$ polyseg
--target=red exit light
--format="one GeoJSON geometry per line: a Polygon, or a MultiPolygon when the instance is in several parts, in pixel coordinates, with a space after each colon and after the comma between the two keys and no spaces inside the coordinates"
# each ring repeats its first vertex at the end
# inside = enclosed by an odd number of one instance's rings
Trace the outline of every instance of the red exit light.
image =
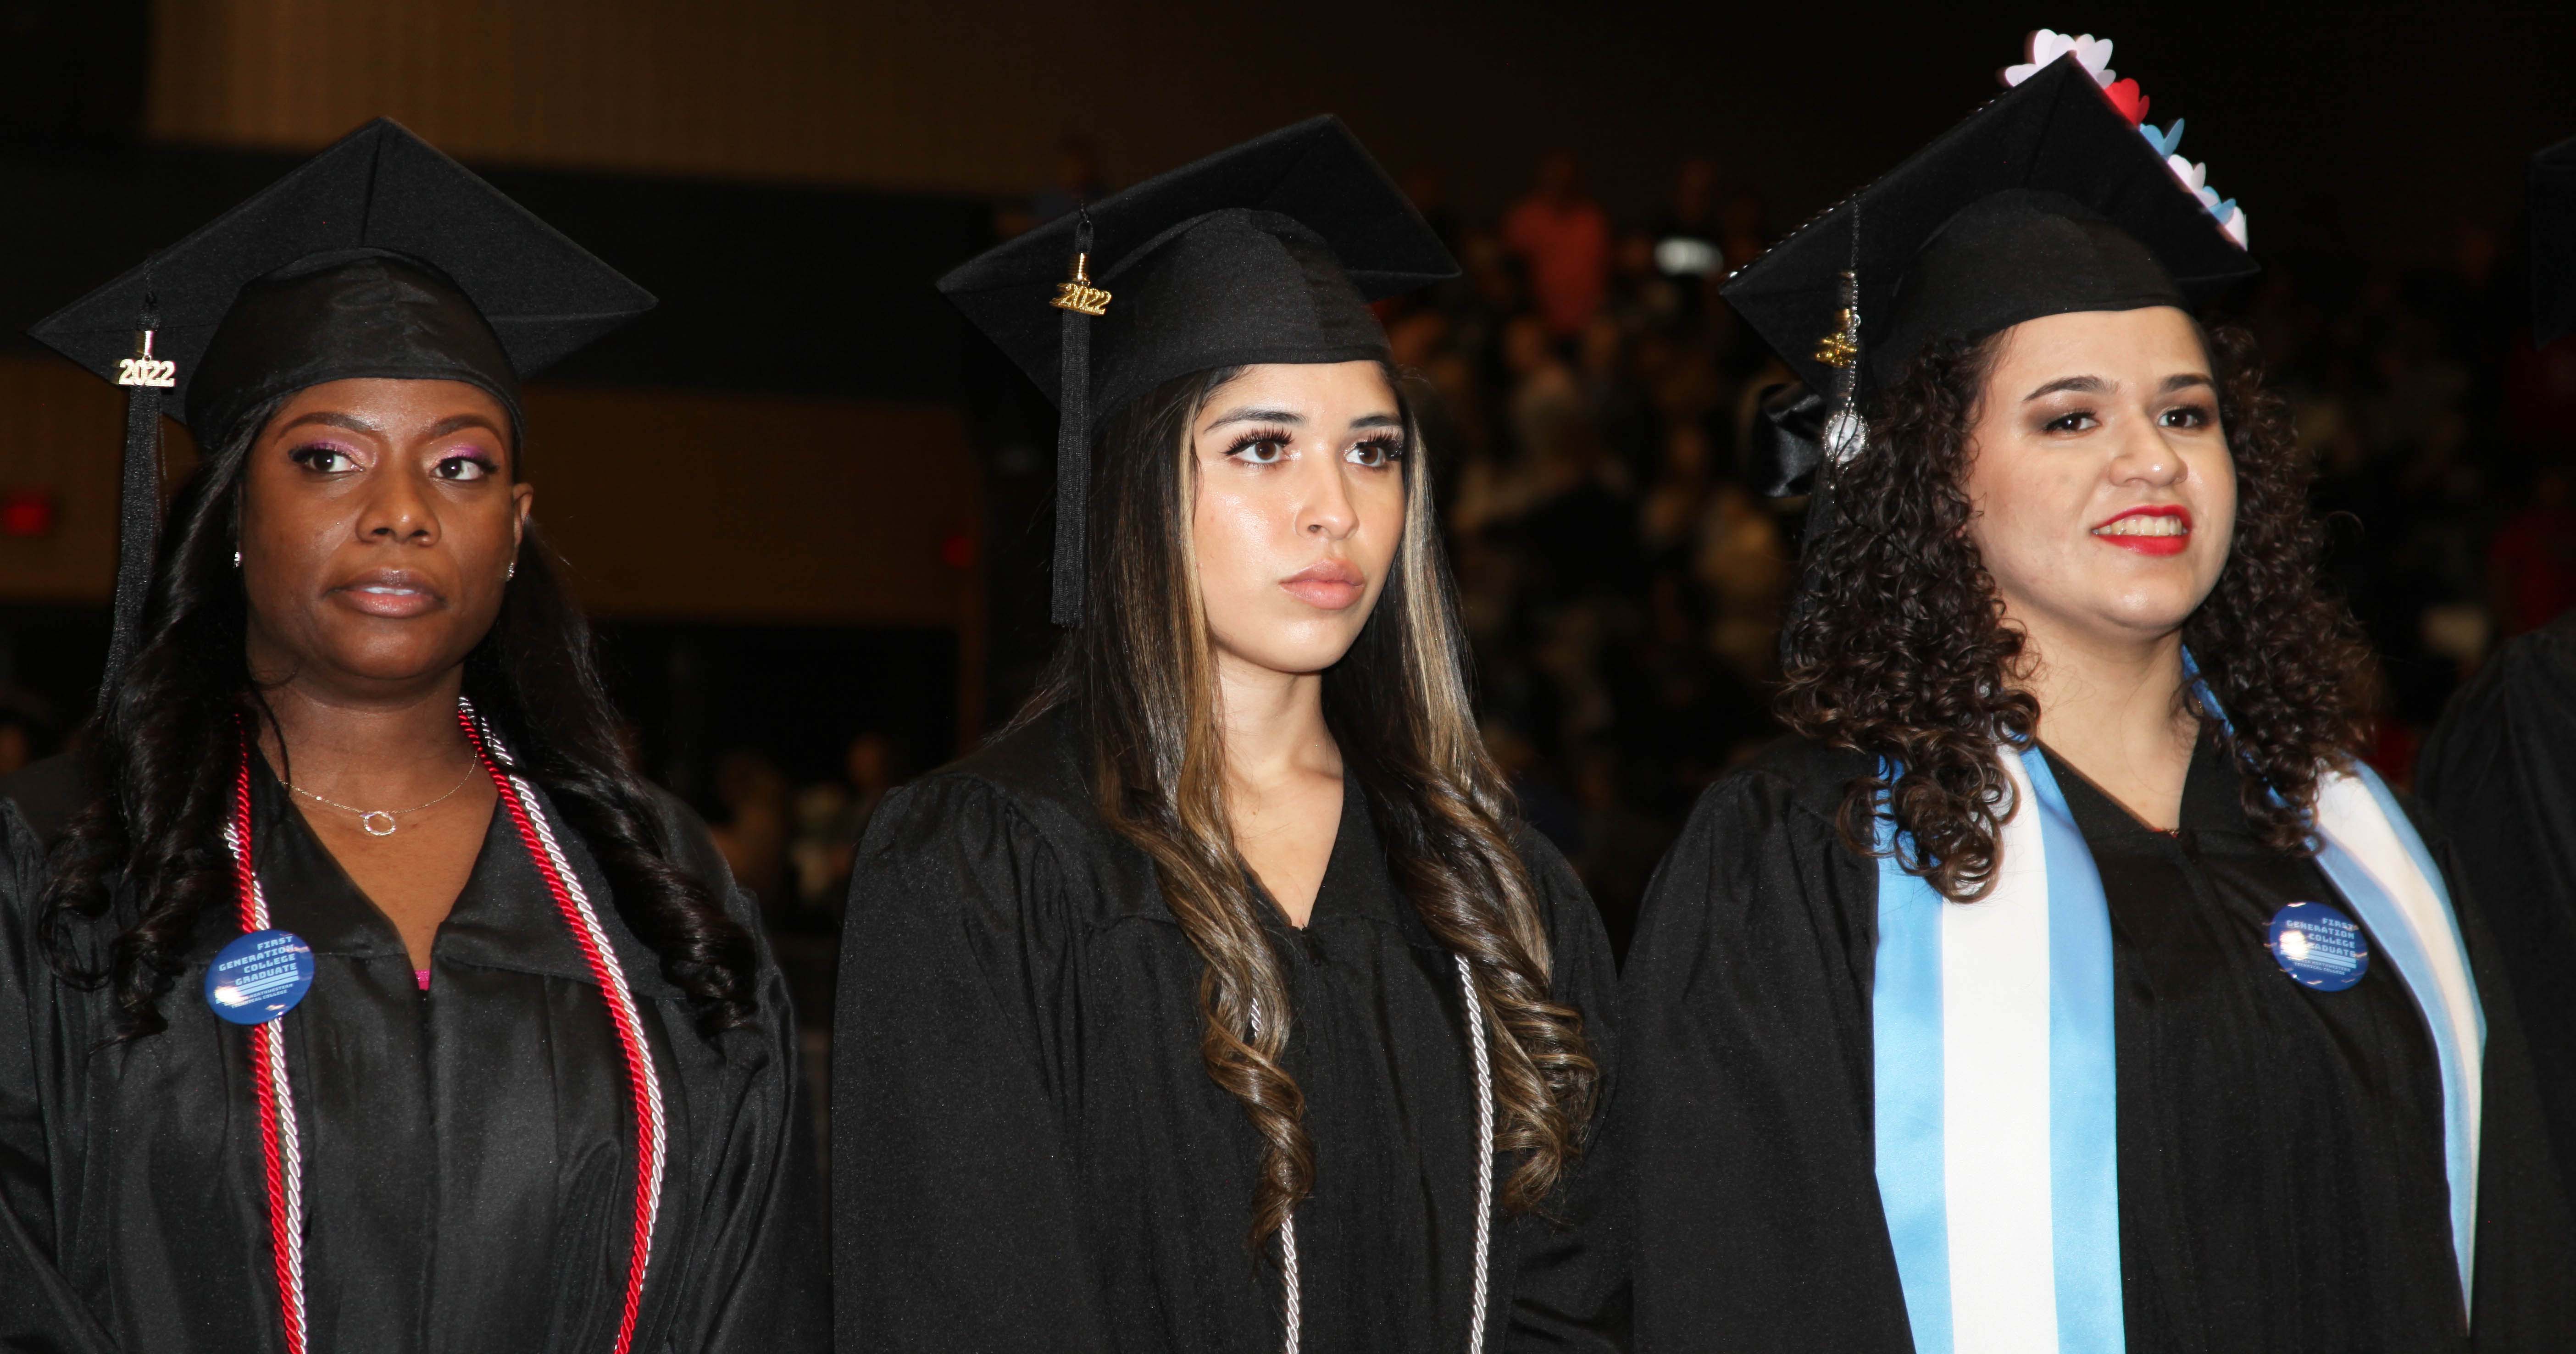
{"type": "Polygon", "coordinates": [[[0,489],[0,537],[33,538],[48,536],[54,529],[58,513],[56,494],[49,488],[0,489]]]}

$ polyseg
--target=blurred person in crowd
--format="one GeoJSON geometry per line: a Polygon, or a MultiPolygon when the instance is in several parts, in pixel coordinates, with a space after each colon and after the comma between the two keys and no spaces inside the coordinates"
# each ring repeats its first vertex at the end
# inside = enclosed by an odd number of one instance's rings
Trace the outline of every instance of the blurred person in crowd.
{"type": "Polygon", "coordinates": [[[1511,206],[1503,219],[1502,238],[1526,267],[1536,311],[1551,335],[1573,337],[1600,308],[1606,293],[1611,261],[1611,222],[1605,210],[1584,191],[1578,162],[1570,150],[1553,149],[1540,156],[1533,190],[1511,206]]]}
{"type": "Polygon", "coordinates": [[[793,900],[786,887],[793,809],[791,786],[785,775],[767,755],[753,749],[737,748],[720,755],[713,770],[712,791],[723,818],[709,828],[737,883],[761,903],[765,916],[780,920],[793,900]]]}
{"type": "Polygon", "coordinates": [[[1712,459],[1711,438],[1704,420],[1679,420],[1666,427],[1658,470],[1639,506],[1639,541],[1646,558],[1658,565],[1690,557],[1711,492],[1712,459]]]}
{"type": "Polygon", "coordinates": [[[881,731],[865,731],[855,736],[845,750],[843,783],[810,787],[798,799],[799,834],[793,852],[798,874],[800,903],[805,913],[837,916],[845,896],[855,854],[879,806],[900,777],[897,745],[881,731]]]}
{"type": "Polygon", "coordinates": [[[1697,278],[1723,269],[1725,230],[1717,207],[1717,165],[1705,156],[1686,157],[1677,168],[1673,191],[1650,233],[1659,265],[1668,276],[1697,278]]]}
{"type": "Polygon", "coordinates": [[[1474,535],[1490,527],[1514,523],[1562,488],[1576,459],[1567,448],[1585,433],[1586,408],[1581,383],[1559,352],[1545,326],[1536,316],[1522,315],[1511,320],[1502,330],[1501,361],[1511,386],[1502,403],[1509,444],[1473,458],[1460,471],[1459,484],[1449,510],[1451,530],[1463,535],[1474,535]]]}
{"type": "Polygon", "coordinates": [[[2576,1325],[2575,1248],[2496,945],[2444,842],[2355,761],[2354,681],[2368,657],[2318,583],[2304,466],[2241,330],[2200,328],[2191,308],[2254,268],[2224,221],[2178,185],[2076,52],[2050,63],[2042,34],[2016,88],[1734,278],[1727,295],[1822,398],[1775,404],[1779,484],[1813,477],[1818,506],[1784,650],[1783,716],[1797,734],[1711,788],[1657,877],[1627,961],[1619,1125],[1633,1178],[1636,1347],[1998,1351],[2027,1349],[2558,1350],[2576,1325]]]}
{"type": "Polygon", "coordinates": [[[963,265],[941,289],[1063,403],[1053,618],[1068,627],[1041,691],[1007,731],[975,755],[889,795],[862,846],[846,915],[835,1053],[837,1262],[843,1349],[1387,1350],[1616,1347],[1616,1232],[1592,1121],[1611,1065],[1610,957],[1594,910],[1562,858],[1521,821],[1473,726],[1417,434],[1367,301],[1452,272],[1448,254],[1340,123],[1321,117],[1146,182],[963,265]]]}
{"type": "Polygon", "coordinates": [[[50,703],[34,693],[0,684],[0,777],[6,777],[55,752],[55,722],[51,716],[50,703]]]}
{"type": "Polygon", "coordinates": [[[2537,629],[2576,606],[2576,459],[2550,458],[2536,467],[2521,505],[2494,534],[2486,558],[2492,610],[2504,638],[2537,629]]]}
{"type": "Polygon", "coordinates": [[[1707,646],[1749,681],[1767,681],[1776,671],[1776,640],[1791,564],[1779,523],[1754,495],[1737,482],[1727,481],[1714,486],[1696,532],[1697,550],[1691,562],[1693,573],[1713,603],[1707,646]]]}
{"type": "Polygon", "coordinates": [[[400,127],[377,121],[35,332],[102,378],[135,377],[128,455],[153,493],[161,379],[205,452],[178,491],[159,550],[128,515],[114,636],[92,747],[0,783],[0,1347],[131,1351],[554,1349],[740,1351],[814,1349],[824,1337],[823,1271],[785,986],[759,940],[757,914],[695,818],[636,771],[592,662],[589,628],[537,526],[524,460],[520,379],[651,307],[650,296],[400,127]]]}

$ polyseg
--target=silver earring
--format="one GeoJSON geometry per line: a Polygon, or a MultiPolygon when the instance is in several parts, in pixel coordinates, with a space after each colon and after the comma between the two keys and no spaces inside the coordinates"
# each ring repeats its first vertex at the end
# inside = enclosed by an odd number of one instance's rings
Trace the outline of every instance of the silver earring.
{"type": "Polygon", "coordinates": [[[515,578],[515,560],[507,566],[505,573],[505,582],[515,578]]]}
{"type": "Polygon", "coordinates": [[[236,569],[240,568],[242,561],[242,553],[237,549],[232,555],[233,564],[236,569]]]}

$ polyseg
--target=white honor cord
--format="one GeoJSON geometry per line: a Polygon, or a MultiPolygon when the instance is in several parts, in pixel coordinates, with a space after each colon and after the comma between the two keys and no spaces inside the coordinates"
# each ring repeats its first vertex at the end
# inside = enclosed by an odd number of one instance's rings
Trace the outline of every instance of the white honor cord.
{"type": "MultiPolygon", "coordinates": [[[[1487,1321],[1495,1116],[1488,1036],[1470,965],[1463,955],[1453,955],[1461,983],[1474,1056],[1479,1104],[1479,1154],[1473,1299],[1468,1346],[1470,1354],[1482,1354],[1487,1321]]],[[[1281,1224],[1284,1354],[1299,1354],[1302,1330],[1299,1261],[1293,1207],[1281,1224]]],[[[1252,1032],[1257,1039],[1262,1025],[1257,1004],[1251,1016],[1252,1032]]]]}

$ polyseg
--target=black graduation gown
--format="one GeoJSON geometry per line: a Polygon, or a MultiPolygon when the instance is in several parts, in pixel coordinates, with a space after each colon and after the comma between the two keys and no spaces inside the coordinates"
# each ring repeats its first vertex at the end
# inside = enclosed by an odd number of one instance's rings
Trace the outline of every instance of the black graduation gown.
{"type": "MultiPolygon", "coordinates": [[[[353,885],[262,766],[254,778],[254,859],[276,925],[311,942],[317,974],[307,997],[284,1018],[290,1078],[304,1145],[309,1348],[317,1354],[487,1354],[494,1350],[607,1351],[618,1329],[631,1235],[634,1147],[625,1065],[607,1008],[508,815],[497,810],[469,879],[435,940],[431,989],[421,991],[396,928],[353,885]]],[[[247,1030],[214,1017],[201,994],[206,964],[239,930],[232,906],[209,911],[162,1010],[171,1028],[128,1044],[111,1042],[112,995],[59,982],[33,929],[45,871],[36,819],[52,830],[76,801],[59,767],[43,768],[0,805],[0,1349],[231,1354],[281,1349],[247,1030]]],[[[819,1350],[828,1321],[812,1162],[796,1103],[797,1053],[782,979],[762,948],[758,1023],[709,1038],[698,1033],[690,1006],[619,918],[594,859],[549,805],[563,847],[598,911],[641,1007],[663,1092],[670,1148],[635,1351],[819,1350]]],[[[664,801],[665,830],[755,936],[757,915],[685,808],[664,801]]]]}
{"type": "Polygon", "coordinates": [[[2452,701],[2420,757],[2415,790],[2458,848],[2459,867],[2485,906],[2515,991],[2571,1208],[2576,1208],[2576,611],[2508,643],[2452,701]]]}
{"type": "MultiPolygon", "coordinates": [[[[2063,766],[2057,778],[2096,858],[2113,918],[2123,1314],[2130,1351],[2515,1351],[2568,1348],[2576,1339],[2575,1260],[2516,1019],[2475,901],[2450,877],[2488,1022],[2473,1342],[2461,1338],[2433,1048],[2406,990],[2386,964],[2346,993],[2313,993],[2281,974],[2262,942],[2272,912],[2295,899],[2340,902],[2313,863],[2268,852],[2248,834],[2231,772],[2212,745],[2193,762],[2179,839],[2148,830],[2063,766]]],[[[1624,978],[1622,1136],[1634,1176],[1635,1309],[1638,1351],[1816,1349],[1858,1354],[1914,1348],[1875,1177],[1870,1006],[1876,942],[1877,862],[1842,845],[1834,823],[1845,785],[1870,765],[1864,757],[1787,739],[1706,793],[1649,893],[1624,978]]]]}
{"type": "MultiPolygon", "coordinates": [[[[1161,901],[1149,859],[1102,824],[1059,713],[887,798],[863,843],[846,914],[835,1049],[834,1221],[840,1350],[1276,1352],[1282,1337],[1276,1242],[1247,1246],[1259,1141],[1236,1101],[1208,1078],[1199,1056],[1201,961],[1161,901]]],[[[1272,924],[1294,1009],[1286,1065],[1302,1091],[1316,1159],[1314,1193],[1297,1209],[1306,1350],[1427,1352],[1466,1346],[1474,1278],[1478,1100],[1456,966],[1393,888],[1359,787],[1349,784],[1337,841],[1307,929],[1272,924]]],[[[1605,1348],[1616,1242],[1595,1157],[1562,1210],[1568,1226],[1496,1212],[1486,1348],[1605,1348]]],[[[1595,1058],[1610,1065],[1612,966],[1599,918],[1562,858],[1523,834],[1554,950],[1556,998],[1582,1011],[1595,1058]]]]}

